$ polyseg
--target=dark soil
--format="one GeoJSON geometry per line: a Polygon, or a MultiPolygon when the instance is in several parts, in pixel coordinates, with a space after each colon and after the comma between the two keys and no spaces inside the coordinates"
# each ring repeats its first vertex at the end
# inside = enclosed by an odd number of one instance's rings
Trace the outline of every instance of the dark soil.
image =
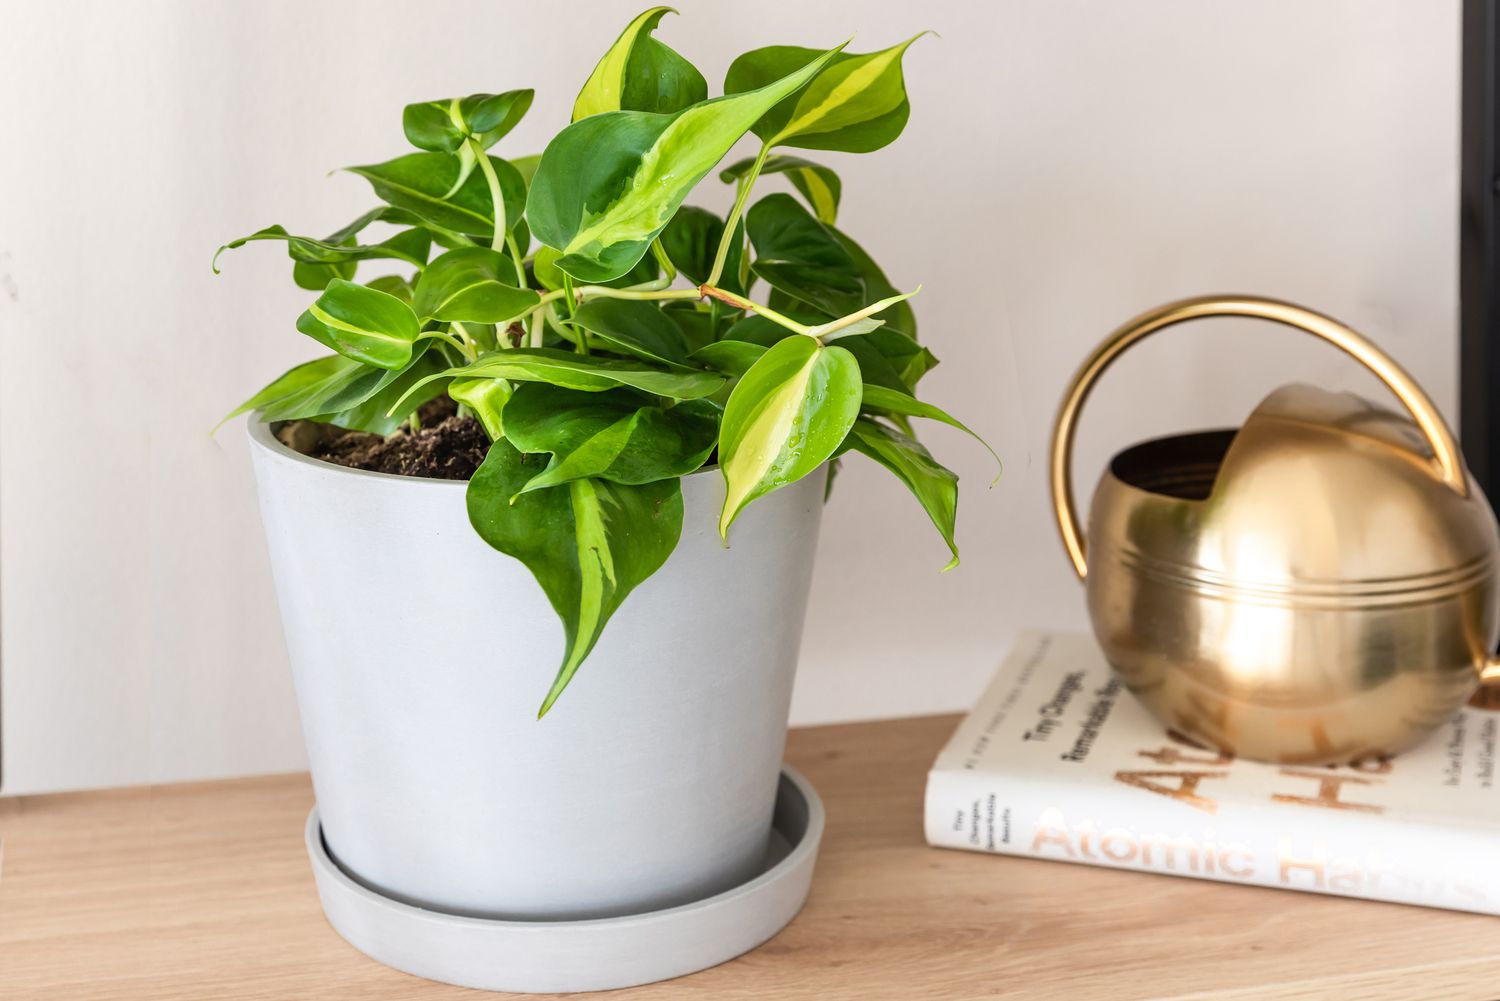
{"type": "Polygon", "coordinates": [[[406,424],[388,438],[360,431],[350,431],[309,421],[294,421],[283,425],[275,432],[283,444],[310,457],[353,468],[406,476],[460,480],[470,479],[486,455],[490,442],[480,423],[472,417],[458,417],[455,403],[445,395],[426,404],[419,411],[419,429],[413,433],[406,424]]]}

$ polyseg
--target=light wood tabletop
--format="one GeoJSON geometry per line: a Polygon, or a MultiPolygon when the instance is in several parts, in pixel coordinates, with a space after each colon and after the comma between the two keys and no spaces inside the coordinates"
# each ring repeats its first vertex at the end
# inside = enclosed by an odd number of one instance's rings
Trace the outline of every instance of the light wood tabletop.
{"type": "MultiPolygon", "coordinates": [[[[829,823],[809,902],[792,924],[760,949],[722,966],[682,979],[596,997],[732,1001],[739,999],[1145,999],[1488,999],[1500,996],[1500,920],[1488,917],[928,848],[921,838],[921,799],[925,770],[956,723],[956,717],[934,717],[794,730],[786,756],[821,790],[829,823]]],[[[300,834],[313,797],[306,776],[301,774],[152,788],[0,799],[0,996],[10,1001],[193,1001],[483,998],[490,995],[423,981],[376,964],[343,942],[322,918],[300,834]]]]}

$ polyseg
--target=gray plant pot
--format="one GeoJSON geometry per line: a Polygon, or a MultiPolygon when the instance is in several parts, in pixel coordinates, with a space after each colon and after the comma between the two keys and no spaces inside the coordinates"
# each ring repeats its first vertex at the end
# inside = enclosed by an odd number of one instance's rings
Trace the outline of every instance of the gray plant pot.
{"type": "Polygon", "coordinates": [[[737,521],[727,550],[714,532],[724,485],[716,470],[686,477],[683,539],[665,566],[631,595],[554,709],[540,722],[535,713],[562,656],[562,629],[539,587],[522,564],[488,548],[468,525],[462,482],[407,478],[351,470],[308,458],[281,445],[264,423],[249,426],[262,511],[326,847],[339,866],[371,889],[400,901],[453,914],[516,920],[600,918],[656,910],[703,899],[744,882],[762,869],[770,833],[791,692],[819,525],[825,476],[820,473],[758,501],[737,521]]]}

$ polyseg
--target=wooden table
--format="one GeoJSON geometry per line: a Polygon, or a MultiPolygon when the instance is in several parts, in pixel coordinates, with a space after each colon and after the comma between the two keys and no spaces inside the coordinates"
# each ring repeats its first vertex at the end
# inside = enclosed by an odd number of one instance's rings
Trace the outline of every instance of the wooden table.
{"type": "MultiPolygon", "coordinates": [[[[920,815],[924,772],[957,721],[955,716],[811,728],[792,733],[787,756],[820,789],[830,817],[811,897],[802,914],[783,932],[752,954],[688,978],[597,997],[689,999],[1063,999],[1222,998],[1241,999],[1488,999],[1500,996],[1500,919],[929,848],[922,841],[920,815]]],[[[0,997],[10,1001],[157,1001],[450,999],[493,996],[420,980],[377,965],[344,943],[322,919],[300,833],[313,797],[301,774],[131,790],[0,799],[0,997]]]]}

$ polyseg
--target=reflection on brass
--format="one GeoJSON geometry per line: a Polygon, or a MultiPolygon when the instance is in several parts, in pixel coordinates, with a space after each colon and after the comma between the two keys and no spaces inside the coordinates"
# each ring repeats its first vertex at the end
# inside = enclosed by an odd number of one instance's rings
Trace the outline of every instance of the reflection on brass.
{"type": "Polygon", "coordinates": [[[1119,328],[1097,348],[1074,377],[1059,411],[1050,454],[1053,502],[1065,549],[1085,584],[1092,625],[1105,654],[1131,691],[1167,726],[1211,746],[1250,758],[1293,764],[1337,763],[1392,754],[1414,744],[1464,704],[1479,684],[1500,682],[1500,668],[1490,657],[1500,626],[1496,608],[1500,545],[1494,513],[1468,474],[1450,431],[1428,397],[1406,372],[1353,330],[1323,315],[1280,301],[1240,296],[1182,300],[1148,312],[1119,328]],[[1239,430],[1197,432],[1148,441],[1115,455],[1093,494],[1086,545],[1072,499],[1071,452],[1079,412],[1099,376],[1127,348],[1158,330],[1189,320],[1216,316],[1256,317],[1296,327],[1330,342],[1369,368],[1404,405],[1409,418],[1355,396],[1302,385],[1287,385],[1267,396],[1239,430]]]}

